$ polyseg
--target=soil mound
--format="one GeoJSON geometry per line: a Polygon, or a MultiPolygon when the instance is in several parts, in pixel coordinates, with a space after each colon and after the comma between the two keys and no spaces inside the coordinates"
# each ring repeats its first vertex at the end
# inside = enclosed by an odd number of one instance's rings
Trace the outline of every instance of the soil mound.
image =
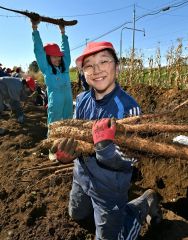
{"type": "MultiPolygon", "coordinates": [[[[14,118],[10,117],[10,112],[6,111],[0,120],[2,127],[7,129],[6,133],[0,137],[0,176],[1,180],[0,187],[0,240],[65,240],[90,240],[94,239],[94,228],[93,219],[80,222],[74,222],[69,217],[67,208],[72,179],[72,168],[57,172],[57,168],[35,169],[50,163],[48,156],[48,149],[41,148],[41,142],[47,137],[46,116],[46,111],[43,107],[35,106],[29,102],[24,106],[24,111],[27,119],[23,125],[18,124],[14,118]]],[[[173,240],[188,239],[188,164],[187,160],[174,158],[165,158],[146,155],[139,159],[138,164],[135,168],[132,181],[132,186],[130,190],[130,199],[134,198],[140,195],[148,188],[153,188],[161,195],[161,202],[164,219],[160,225],[155,228],[149,228],[144,225],[139,239],[160,240],[173,240]]],[[[188,92],[187,90],[182,91],[177,89],[167,90],[140,85],[134,88],[127,87],[126,91],[135,97],[143,110],[143,113],[152,113],[156,112],[169,111],[183,102],[187,100],[188,92]]],[[[188,124],[188,106],[186,105],[171,114],[168,122],[188,124]]],[[[172,140],[168,134],[164,135],[151,136],[159,141],[165,137],[170,143],[172,140]]],[[[75,95],[79,90],[76,85],[72,87],[75,95]]]]}

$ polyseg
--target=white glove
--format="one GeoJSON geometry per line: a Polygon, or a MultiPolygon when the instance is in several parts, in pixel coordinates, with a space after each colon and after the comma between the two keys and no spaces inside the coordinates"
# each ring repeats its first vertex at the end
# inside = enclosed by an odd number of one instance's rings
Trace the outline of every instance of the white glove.
{"type": "Polygon", "coordinates": [[[182,145],[187,145],[188,147],[188,136],[180,135],[178,136],[174,138],[173,137],[173,142],[175,143],[184,144],[182,145]]]}

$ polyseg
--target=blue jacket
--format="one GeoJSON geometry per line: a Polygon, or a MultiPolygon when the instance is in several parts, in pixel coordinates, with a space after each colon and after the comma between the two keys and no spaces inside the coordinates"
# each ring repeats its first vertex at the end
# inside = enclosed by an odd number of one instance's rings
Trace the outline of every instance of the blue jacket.
{"type": "MultiPolygon", "coordinates": [[[[125,202],[127,198],[127,191],[128,191],[132,174],[132,159],[126,156],[120,151],[119,147],[112,143],[100,150],[96,150],[96,154],[86,158],[80,158],[75,160],[74,175],[74,181],[81,185],[84,190],[88,195],[92,196],[93,194],[102,195],[108,197],[111,193],[112,197],[121,199],[122,196],[125,202]]],[[[115,89],[110,93],[100,100],[95,100],[95,95],[93,89],[89,91],[81,93],[77,98],[76,105],[75,118],[80,119],[86,119],[90,120],[113,117],[120,119],[132,115],[140,115],[140,108],[135,100],[130,96],[117,84],[116,85],[115,89]]]]}
{"type": "Polygon", "coordinates": [[[22,82],[20,78],[11,77],[7,77],[7,76],[5,77],[0,77],[0,112],[4,110],[4,103],[7,102],[10,104],[12,110],[14,110],[16,114],[16,117],[23,115],[23,111],[21,101],[25,101],[27,98],[29,93],[28,93],[24,87],[22,82]]]}
{"type": "Polygon", "coordinates": [[[27,92],[24,88],[22,82],[23,81],[19,78],[4,76],[6,77],[0,77],[0,94],[2,94],[4,100],[20,102],[20,101],[24,101],[26,100],[28,96],[27,92]]]}
{"type": "Polygon", "coordinates": [[[40,69],[44,76],[45,83],[47,87],[48,103],[48,123],[64,119],[72,118],[73,112],[73,103],[71,86],[69,74],[69,68],[71,60],[70,53],[69,45],[67,36],[63,34],[62,37],[62,44],[61,49],[64,54],[63,59],[65,66],[65,71],[62,73],[57,67],[57,74],[53,74],[51,67],[47,61],[46,56],[40,36],[38,30],[34,30],[32,34],[33,35],[34,49],[35,56],[40,69]]]}
{"type": "Polygon", "coordinates": [[[0,70],[0,77],[2,77],[11,76],[2,70],[0,70]]]}

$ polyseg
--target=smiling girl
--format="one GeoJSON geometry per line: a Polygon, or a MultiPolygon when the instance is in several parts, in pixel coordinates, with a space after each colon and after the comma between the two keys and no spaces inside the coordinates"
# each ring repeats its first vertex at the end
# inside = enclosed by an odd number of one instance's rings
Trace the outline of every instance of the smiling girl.
{"type": "Polygon", "coordinates": [[[52,148],[52,152],[56,154],[56,159],[65,164],[74,160],[73,182],[70,194],[69,209],[69,215],[76,220],[81,220],[85,219],[94,213],[94,218],[96,229],[96,240],[136,240],[138,236],[142,224],[148,215],[152,221],[159,222],[161,218],[160,210],[156,193],[150,189],[145,191],[140,197],[128,202],[128,193],[131,181],[132,172],[134,161],[131,157],[122,152],[118,146],[114,143],[116,131],[116,123],[114,118],[119,119],[133,115],[139,115],[140,108],[136,101],[121,88],[117,82],[119,62],[113,46],[110,42],[92,42],[87,45],[83,53],[76,60],[77,67],[82,71],[91,90],[82,93],[77,97],[75,113],[75,118],[82,119],[96,120],[93,124],[92,131],[93,141],[95,148],[95,153],[88,156],[78,155],[76,148],[78,142],[73,139],[64,138],[61,142],[55,142],[52,148]]]}

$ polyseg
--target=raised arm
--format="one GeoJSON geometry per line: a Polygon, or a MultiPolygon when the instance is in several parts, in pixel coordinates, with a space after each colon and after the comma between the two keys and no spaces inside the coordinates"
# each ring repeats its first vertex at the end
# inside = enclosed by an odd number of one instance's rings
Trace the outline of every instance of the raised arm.
{"type": "Polygon", "coordinates": [[[61,49],[64,54],[64,56],[63,57],[66,70],[67,71],[69,71],[69,67],[71,62],[70,49],[69,45],[68,38],[65,34],[65,27],[63,25],[59,25],[59,26],[61,33],[62,36],[61,49]]]}
{"type": "Polygon", "coordinates": [[[47,71],[48,65],[46,57],[46,54],[44,50],[42,41],[40,37],[40,35],[38,29],[38,23],[39,25],[40,21],[35,21],[31,19],[32,27],[33,30],[32,35],[34,46],[34,53],[38,64],[41,71],[44,73],[47,71]]]}

